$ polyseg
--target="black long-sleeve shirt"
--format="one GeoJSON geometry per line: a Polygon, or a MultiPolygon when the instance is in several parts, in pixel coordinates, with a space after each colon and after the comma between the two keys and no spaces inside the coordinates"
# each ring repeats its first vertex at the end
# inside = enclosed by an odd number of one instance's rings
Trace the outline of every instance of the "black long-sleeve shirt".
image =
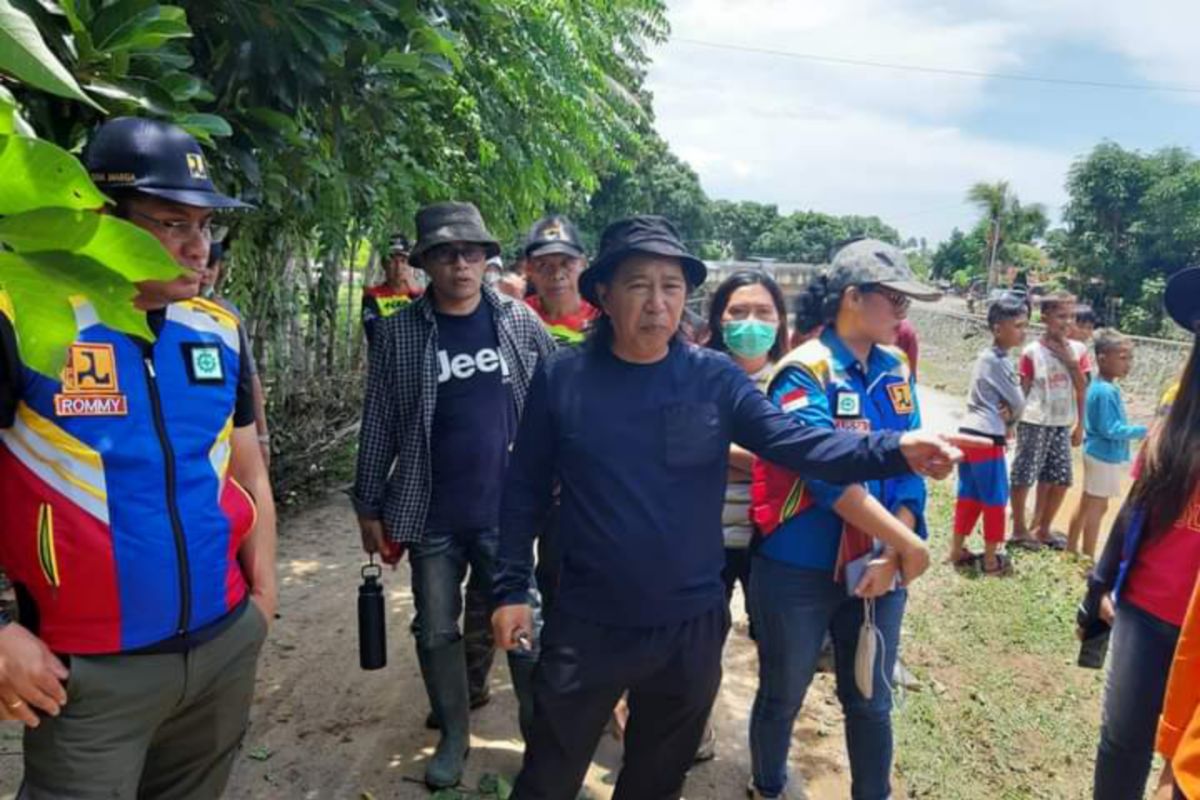
{"type": "Polygon", "coordinates": [[[803,427],[772,405],[735,363],[721,353],[676,343],[663,361],[647,365],[628,363],[595,346],[555,353],[539,367],[531,386],[510,465],[501,512],[501,538],[495,592],[499,604],[524,603],[532,566],[532,540],[551,498],[556,476],[562,483],[561,535],[564,558],[559,594],[564,612],[602,624],[643,628],[679,622],[703,613],[725,599],[720,574],[724,559],[721,520],[729,448],[731,441],[804,475],[842,483],[898,476],[909,472],[896,432],[868,435],[803,427]]]}

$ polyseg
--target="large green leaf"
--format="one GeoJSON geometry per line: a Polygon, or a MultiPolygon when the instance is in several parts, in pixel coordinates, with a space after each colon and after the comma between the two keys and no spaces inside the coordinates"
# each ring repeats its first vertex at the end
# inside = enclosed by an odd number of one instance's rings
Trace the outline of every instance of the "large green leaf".
{"type": "Polygon", "coordinates": [[[205,137],[209,136],[224,137],[231,136],[233,132],[231,127],[225,119],[213,114],[195,113],[178,116],[173,121],[193,135],[205,137]]]}
{"type": "Polygon", "coordinates": [[[421,69],[423,55],[419,52],[405,52],[397,48],[389,51],[382,56],[377,63],[378,67],[389,71],[415,73],[421,69]]]}
{"type": "Polygon", "coordinates": [[[86,298],[95,309],[100,320],[110,327],[149,340],[154,338],[143,313],[132,304],[138,290],[133,284],[93,259],[70,253],[0,253],[0,285],[10,296],[16,311],[14,324],[20,344],[22,357],[27,366],[47,376],[57,378],[65,363],[66,350],[76,337],[77,331],[71,298],[86,298]]]}
{"type": "Polygon", "coordinates": [[[73,156],[51,143],[22,136],[0,136],[0,214],[17,214],[35,209],[54,206],[72,209],[97,209],[105,203],[106,198],[93,184],[82,164],[73,156]]]}
{"type": "Polygon", "coordinates": [[[137,226],[114,216],[88,211],[75,211],[59,208],[45,208],[0,219],[0,241],[19,253],[33,253],[51,251],[68,251],[89,257],[131,282],[150,280],[170,280],[183,274],[182,270],[154,236],[137,226]]]}
{"type": "Polygon", "coordinates": [[[183,102],[191,100],[204,91],[204,84],[199,78],[181,71],[173,71],[165,74],[156,81],[159,87],[171,95],[176,102],[183,102]]]}
{"type": "Polygon", "coordinates": [[[155,84],[151,84],[148,80],[128,79],[119,84],[104,82],[104,80],[96,80],[88,85],[88,90],[117,101],[136,104],[137,107],[159,116],[170,116],[175,108],[175,101],[168,91],[155,84]]]}
{"type": "Polygon", "coordinates": [[[7,0],[0,0],[0,71],[8,73],[38,89],[85,103],[99,110],[104,110],[85,94],[69,71],[48,48],[30,17],[16,8],[7,0]]]}
{"type": "Polygon", "coordinates": [[[186,14],[183,9],[173,6],[160,5],[149,0],[122,0],[105,9],[97,18],[92,29],[93,38],[97,49],[108,52],[133,49],[156,49],[172,39],[191,37],[191,32],[186,21],[186,14]]]}

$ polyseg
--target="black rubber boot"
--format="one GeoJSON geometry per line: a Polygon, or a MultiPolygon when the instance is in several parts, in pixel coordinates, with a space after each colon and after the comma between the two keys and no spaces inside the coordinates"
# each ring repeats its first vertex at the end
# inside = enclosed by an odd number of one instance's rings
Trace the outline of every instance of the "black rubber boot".
{"type": "Polygon", "coordinates": [[[460,783],[469,746],[469,720],[467,679],[465,667],[463,641],[459,640],[453,644],[434,649],[418,649],[419,662],[433,712],[441,723],[441,737],[435,752],[426,767],[425,780],[427,786],[432,789],[451,788],[460,783]]]}
{"type": "MultiPolygon", "coordinates": [[[[485,686],[482,694],[476,696],[473,686],[469,691],[469,710],[472,712],[489,704],[491,700],[490,690],[485,686]]],[[[430,730],[440,730],[440,723],[432,710],[428,714],[425,721],[425,727],[430,730]]]]}

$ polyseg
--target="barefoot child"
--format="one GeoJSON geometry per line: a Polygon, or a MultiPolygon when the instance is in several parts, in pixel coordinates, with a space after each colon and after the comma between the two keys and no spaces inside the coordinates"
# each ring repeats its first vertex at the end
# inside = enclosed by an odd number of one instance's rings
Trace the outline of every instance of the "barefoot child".
{"type": "Polygon", "coordinates": [[[1023,344],[1028,320],[1027,309],[1022,299],[1014,294],[1004,294],[988,308],[988,323],[993,336],[993,344],[979,354],[975,364],[968,399],[968,409],[960,431],[992,439],[992,447],[969,451],[959,467],[958,495],[955,509],[954,532],[949,559],[956,566],[972,566],[979,557],[965,548],[965,541],[982,515],[984,543],[983,567],[985,574],[1001,575],[1011,571],[1007,556],[997,551],[1005,538],[1005,510],[1008,500],[1008,481],[1005,462],[1005,452],[1008,435],[1022,413],[1025,400],[1016,372],[1008,356],[1010,350],[1023,344]]]}
{"type": "Polygon", "coordinates": [[[1081,534],[1084,555],[1094,559],[1099,526],[1111,498],[1122,496],[1122,477],[1128,473],[1130,457],[1129,440],[1146,437],[1146,426],[1128,424],[1121,393],[1115,381],[1127,376],[1132,365],[1133,351],[1132,342],[1116,331],[1105,329],[1094,339],[1099,378],[1088,386],[1085,405],[1084,486],[1078,509],[1071,522],[1067,551],[1078,554],[1081,534]]]}

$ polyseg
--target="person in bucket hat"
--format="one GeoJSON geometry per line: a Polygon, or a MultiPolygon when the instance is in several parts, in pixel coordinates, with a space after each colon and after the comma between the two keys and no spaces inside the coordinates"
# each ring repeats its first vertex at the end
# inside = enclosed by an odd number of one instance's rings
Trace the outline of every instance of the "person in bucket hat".
{"type": "Polygon", "coordinates": [[[106,210],[151,234],[183,269],[175,280],[139,283],[135,303],[156,335],[153,343],[109,328],[85,299],[74,305],[78,330],[61,375],[48,376],[30,369],[15,331],[26,309],[0,290],[0,546],[0,564],[20,588],[19,620],[0,619],[0,717],[25,723],[23,798],[221,796],[246,729],[260,650],[276,610],[275,515],[270,484],[257,441],[249,349],[237,316],[196,294],[211,250],[213,210],[248,207],[214,188],[200,145],[179,127],[155,120],[120,117],[97,128],[85,152],[86,169],[116,205],[106,210]]]}
{"type": "Polygon", "coordinates": [[[443,202],[427,206],[419,210],[416,216],[416,224],[418,231],[418,240],[409,257],[413,265],[424,268],[423,259],[428,252],[452,244],[478,246],[483,254],[482,261],[500,255],[500,244],[487,230],[479,210],[472,203],[460,202],[443,202]]]}
{"type": "Polygon", "coordinates": [[[384,264],[384,279],[379,283],[364,289],[361,307],[362,326],[369,345],[379,320],[389,317],[421,295],[424,290],[417,281],[409,260],[411,247],[408,238],[402,233],[396,233],[390,240],[384,264]]]}
{"type": "MultiPolygon", "coordinates": [[[[476,208],[469,203],[453,202],[428,205],[416,214],[417,240],[409,259],[430,277],[425,295],[380,322],[370,352],[353,497],[365,551],[395,558],[409,550],[416,618],[412,628],[422,675],[441,738],[425,772],[425,782],[433,789],[452,787],[460,781],[469,744],[469,707],[471,703],[464,639],[458,621],[463,608],[463,582],[468,565],[486,595],[491,594],[502,483],[511,446],[537,364],[556,347],[536,315],[522,302],[501,295],[482,281],[487,259],[500,251],[476,208]]],[[[509,662],[524,731],[533,712],[528,693],[537,650],[531,648],[510,654],[509,662]]]]}
{"type": "MultiPolygon", "coordinates": [[[[672,223],[656,215],[617,220],[604,231],[597,258],[581,277],[581,292],[603,312],[584,347],[557,351],[536,375],[520,426],[505,487],[493,624],[498,645],[518,650],[534,629],[529,594],[533,539],[562,482],[563,573],[556,607],[546,620],[534,690],[537,710],[513,796],[518,800],[557,800],[576,796],[596,744],[619,696],[628,691],[630,712],[623,765],[613,798],[678,798],[700,742],[720,680],[720,657],[729,622],[721,574],[724,562],[721,511],[731,441],[810,476],[848,483],[922,470],[943,476],[961,454],[944,440],[921,434],[857,434],[801,427],[769,403],[744,372],[725,355],[682,342],[678,332],[687,294],[706,280],[705,264],[687,251],[672,223]]],[[[899,548],[907,578],[916,578],[928,564],[927,547],[854,483],[850,502],[860,524],[899,548]]]]}

